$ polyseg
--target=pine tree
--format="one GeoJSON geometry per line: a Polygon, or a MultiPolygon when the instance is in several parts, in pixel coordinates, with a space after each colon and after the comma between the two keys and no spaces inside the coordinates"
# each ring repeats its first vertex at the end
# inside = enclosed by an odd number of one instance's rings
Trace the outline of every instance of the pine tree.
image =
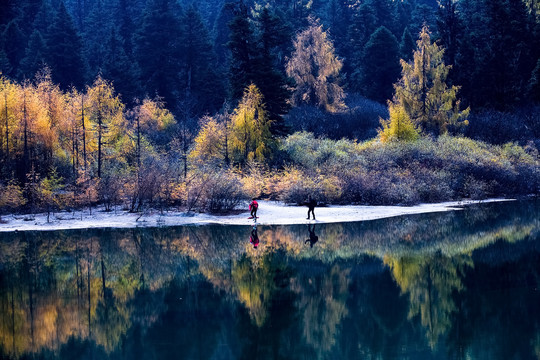
{"type": "Polygon", "coordinates": [[[124,44],[114,27],[110,32],[110,34],[105,46],[105,57],[103,65],[103,76],[113,82],[116,90],[127,104],[132,104],[135,98],[139,96],[141,91],[138,79],[138,70],[133,62],[129,58],[126,54],[124,48],[124,44]]]}
{"type": "Polygon", "coordinates": [[[368,3],[362,3],[353,15],[352,23],[349,29],[350,45],[350,57],[348,61],[350,64],[350,74],[349,85],[351,90],[356,91],[361,91],[361,71],[355,71],[362,67],[364,47],[368,40],[370,35],[376,30],[377,19],[373,10],[368,3]]]}
{"type": "Polygon", "coordinates": [[[118,5],[116,10],[116,14],[115,18],[119,19],[118,32],[117,30],[119,36],[122,40],[125,54],[131,59],[133,55],[134,51],[133,35],[136,31],[135,25],[133,19],[131,1],[127,0],[119,0],[118,5]]]}
{"type": "Polygon", "coordinates": [[[33,26],[34,31],[38,31],[45,39],[48,35],[49,27],[51,23],[51,19],[54,17],[53,10],[50,5],[48,1],[43,1],[39,10],[34,19],[33,26]]]}
{"type": "Polygon", "coordinates": [[[219,72],[226,72],[230,67],[230,60],[231,56],[228,44],[230,40],[230,29],[228,24],[231,22],[234,17],[234,3],[226,2],[223,6],[215,22],[213,30],[214,38],[214,51],[217,57],[217,63],[221,71],[219,72]]]}
{"type": "Polygon", "coordinates": [[[415,42],[410,32],[408,27],[405,27],[405,28],[402,35],[399,47],[400,53],[400,57],[406,61],[410,61],[412,58],[412,56],[416,46],[415,42]]]}
{"type": "Polygon", "coordinates": [[[140,30],[136,37],[136,57],[138,61],[143,88],[148,96],[154,97],[156,94],[163,98],[167,107],[174,107],[179,99],[181,86],[179,76],[182,64],[180,47],[181,31],[179,19],[175,14],[176,10],[174,0],[150,0],[147,5],[140,30]]]}
{"type": "Polygon", "coordinates": [[[445,65],[443,61],[444,50],[431,41],[430,33],[427,27],[424,27],[417,42],[417,48],[410,63],[401,60],[402,70],[402,77],[395,87],[395,93],[392,106],[397,108],[402,107],[415,126],[419,127],[423,132],[437,136],[446,132],[449,125],[456,125],[467,124],[466,118],[469,112],[468,108],[462,111],[459,110],[460,101],[456,99],[458,86],[447,87],[446,81],[450,67],[445,65]]]}
{"type": "Polygon", "coordinates": [[[6,75],[11,74],[13,69],[8,58],[6,53],[4,49],[0,48],[0,73],[4,75],[6,75]]]}
{"type": "Polygon", "coordinates": [[[394,1],[390,0],[367,0],[366,4],[372,8],[375,16],[377,20],[377,27],[384,26],[393,33],[395,31],[395,27],[394,17],[395,13],[394,8],[394,1]]]}
{"type": "Polygon", "coordinates": [[[344,107],[343,99],[345,95],[343,90],[339,84],[339,73],[342,67],[342,62],[335,54],[334,47],[332,42],[317,20],[311,18],[309,27],[305,30],[297,35],[294,41],[294,52],[288,62],[286,67],[287,75],[293,79],[296,83],[296,88],[293,94],[293,101],[295,105],[306,103],[311,105],[315,105],[328,111],[335,111],[344,107]]]}
{"type": "Polygon", "coordinates": [[[24,56],[26,39],[23,32],[21,31],[20,24],[18,18],[17,18],[8,23],[3,32],[4,44],[4,50],[8,59],[12,69],[10,73],[5,74],[13,77],[17,74],[19,65],[21,60],[24,56]]]}
{"type": "Polygon", "coordinates": [[[399,59],[399,52],[397,40],[393,34],[382,25],[373,33],[364,49],[362,72],[361,76],[363,93],[369,98],[381,102],[385,102],[391,98],[393,90],[392,85],[399,77],[400,72],[399,59]]]}
{"type": "Polygon", "coordinates": [[[244,90],[249,84],[253,83],[256,77],[255,72],[255,60],[257,56],[257,47],[254,33],[249,20],[248,7],[241,1],[235,9],[235,15],[233,19],[229,24],[230,34],[230,40],[228,44],[231,54],[230,68],[229,72],[230,94],[232,99],[236,100],[242,97],[244,90]]]}
{"type": "Polygon", "coordinates": [[[194,110],[196,115],[201,115],[208,112],[215,112],[221,105],[225,97],[223,84],[216,70],[216,59],[208,33],[199,13],[195,6],[191,6],[186,11],[182,18],[181,22],[183,26],[182,31],[182,60],[183,66],[181,76],[181,87],[186,90],[183,96],[190,98],[195,102],[194,110]]]}
{"type": "Polygon", "coordinates": [[[39,70],[45,66],[46,62],[44,54],[47,52],[45,42],[38,30],[35,30],[32,34],[29,41],[25,57],[21,61],[19,72],[19,78],[30,78],[34,77],[39,70]]]}
{"type": "Polygon", "coordinates": [[[540,103],[540,58],[537,62],[536,66],[532,73],[532,75],[529,81],[528,88],[529,95],[530,99],[536,102],[536,103],[540,103]]]}
{"type": "Polygon", "coordinates": [[[445,0],[440,2],[437,13],[437,27],[439,36],[441,41],[441,45],[445,48],[445,62],[450,65],[455,65],[455,58],[457,51],[458,43],[460,36],[460,32],[463,26],[459,17],[458,10],[458,2],[455,0],[445,0]]]}
{"type": "Polygon", "coordinates": [[[107,13],[104,5],[103,0],[96,0],[90,13],[85,20],[84,33],[84,53],[89,69],[89,78],[94,78],[103,70],[106,54],[106,40],[109,36],[110,30],[107,13]]]}
{"type": "Polygon", "coordinates": [[[289,42],[289,29],[284,22],[267,8],[264,8],[258,18],[261,51],[257,63],[255,78],[255,83],[259,88],[265,99],[269,118],[272,119],[272,133],[279,136],[286,134],[287,130],[282,115],[286,113],[290,107],[288,100],[291,94],[287,88],[287,83],[284,73],[278,69],[280,62],[276,55],[279,54],[279,47],[289,42]]]}
{"type": "Polygon", "coordinates": [[[46,42],[48,51],[46,55],[47,62],[51,69],[54,82],[59,83],[62,89],[67,89],[72,85],[81,88],[84,83],[84,75],[86,72],[85,64],[82,55],[82,45],[81,40],[76,30],[71,17],[62,0],[56,16],[50,27],[48,36],[46,42]]]}

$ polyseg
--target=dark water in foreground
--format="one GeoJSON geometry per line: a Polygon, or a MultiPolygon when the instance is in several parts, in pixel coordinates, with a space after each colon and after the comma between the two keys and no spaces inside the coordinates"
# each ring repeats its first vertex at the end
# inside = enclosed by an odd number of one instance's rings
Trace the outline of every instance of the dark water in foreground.
{"type": "Polygon", "coordinates": [[[310,229],[319,239],[310,247],[308,226],[259,226],[260,246],[255,250],[249,242],[251,226],[212,226],[144,229],[32,232],[0,235],[0,359],[443,359],[540,359],[540,201],[476,205],[460,212],[408,216],[360,223],[320,225],[310,229]]]}

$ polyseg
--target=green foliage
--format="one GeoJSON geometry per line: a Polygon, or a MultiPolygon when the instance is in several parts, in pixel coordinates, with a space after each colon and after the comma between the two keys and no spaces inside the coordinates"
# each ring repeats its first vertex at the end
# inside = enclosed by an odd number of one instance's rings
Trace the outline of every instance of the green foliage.
{"type": "Polygon", "coordinates": [[[283,140],[283,148],[296,165],[286,171],[277,192],[283,194],[284,198],[301,199],[317,188],[317,179],[326,179],[332,182],[334,187],[340,190],[335,197],[326,197],[331,202],[357,202],[369,204],[412,204],[420,202],[436,202],[466,197],[483,198],[494,196],[509,196],[538,193],[540,184],[537,174],[539,164],[537,152],[527,150],[514,144],[502,146],[495,146],[461,137],[442,136],[435,140],[423,138],[413,142],[393,141],[384,144],[374,141],[361,144],[350,142],[314,139],[312,135],[305,133],[296,133],[283,140]]]}
{"type": "Polygon", "coordinates": [[[382,142],[395,141],[413,141],[419,139],[419,131],[413,123],[403,107],[396,106],[390,102],[389,107],[390,118],[386,120],[381,119],[382,128],[379,132],[379,135],[382,142]]]}
{"type": "Polygon", "coordinates": [[[64,5],[64,2],[60,2],[60,7],[49,29],[48,35],[46,39],[47,51],[46,57],[48,65],[51,67],[54,83],[59,83],[63,91],[73,85],[80,89],[83,85],[84,81],[84,75],[86,71],[84,61],[82,55],[82,41],[80,36],[77,32],[72,19],[64,5]]]}
{"type": "Polygon", "coordinates": [[[400,71],[399,60],[399,51],[397,39],[387,28],[381,26],[371,35],[363,50],[363,57],[361,73],[361,85],[362,93],[369,98],[383,103],[392,97],[392,84],[398,79],[400,71]]]}
{"type": "Polygon", "coordinates": [[[48,177],[44,178],[40,183],[38,189],[38,194],[39,200],[42,206],[47,209],[48,216],[47,217],[47,221],[49,221],[49,216],[50,212],[56,209],[60,209],[63,205],[61,199],[60,192],[64,187],[63,183],[63,178],[59,175],[54,167],[50,172],[48,177]]]}
{"type": "Polygon", "coordinates": [[[263,162],[271,157],[274,146],[274,141],[270,131],[271,121],[268,117],[262,95],[257,87],[253,84],[246,88],[242,100],[232,116],[230,136],[230,147],[233,159],[240,164],[252,160],[263,162]]]}
{"type": "Polygon", "coordinates": [[[225,153],[226,141],[225,137],[227,129],[223,124],[218,122],[215,118],[209,117],[205,117],[200,121],[202,122],[200,131],[194,141],[194,146],[189,156],[191,160],[198,164],[222,164],[225,160],[225,153]]]}
{"type": "Polygon", "coordinates": [[[459,87],[455,86],[447,87],[446,80],[450,67],[445,65],[443,61],[444,50],[435,43],[432,44],[428,28],[424,27],[417,42],[417,48],[410,63],[401,60],[402,70],[402,78],[395,86],[395,93],[392,106],[402,107],[414,124],[428,134],[438,135],[446,133],[449,125],[467,125],[466,119],[469,113],[469,109],[459,110],[460,102],[456,98],[459,87]]]}

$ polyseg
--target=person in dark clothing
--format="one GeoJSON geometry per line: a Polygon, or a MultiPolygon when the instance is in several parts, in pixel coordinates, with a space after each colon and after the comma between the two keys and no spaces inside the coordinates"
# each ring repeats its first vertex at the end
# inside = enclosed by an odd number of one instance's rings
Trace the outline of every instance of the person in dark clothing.
{"type": "Polygon", "coordinates": [[[257,218],[257,215],[256,215],[258,208],[258,204],[255,198],[253,198],[251,203],[249,205],[250,214],[250,218],[257,218]]]}
{"type": "Polygon", "coordinates": [[[256,250],[259,244],[259,239],[256,226],[253,226],[250,237],[250,242],[253,246],[256,250]]]}
{"type": "Polygon", "coordinates": [[[305,244],[309,242],[310,243],[310,247],[312,248],[314,244],[318,241],[318,237],[315,233],[315,224],[313,224],[313,228],[311,228],[311,224],[308,224],[308,227],[309,237],[305,242],[305,244]]]}
{"type": "Polygon", "coordinates": [[[307,204],[308,208],[307,218],[309,221],[310,217],[310,213],[312,214],[313,218],[313,220],[315,220],[314,209],[317,205],[317,201],[310,196],[309,196],[307,204]]]}

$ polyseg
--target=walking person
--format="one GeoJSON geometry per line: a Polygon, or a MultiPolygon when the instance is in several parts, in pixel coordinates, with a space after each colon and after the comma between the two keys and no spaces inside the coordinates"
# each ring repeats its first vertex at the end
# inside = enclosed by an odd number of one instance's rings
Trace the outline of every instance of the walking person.
{"type": "Polygon", "coordinates": [[[310,213],[312,214],[313,218],[314,221],[315,219],[314,209],[317,205],[317,201],[311,197],[311,194],[308,198],[308,202],[307,203],[308,209],[307,218],[309,221],[310,217],[310,213]]]}
{"type": "Polygon", "coordinates": [[[250,215],[249,219],[256,219],[257,217],[258,203],[254,197],[249,205],[250,215]]]}

